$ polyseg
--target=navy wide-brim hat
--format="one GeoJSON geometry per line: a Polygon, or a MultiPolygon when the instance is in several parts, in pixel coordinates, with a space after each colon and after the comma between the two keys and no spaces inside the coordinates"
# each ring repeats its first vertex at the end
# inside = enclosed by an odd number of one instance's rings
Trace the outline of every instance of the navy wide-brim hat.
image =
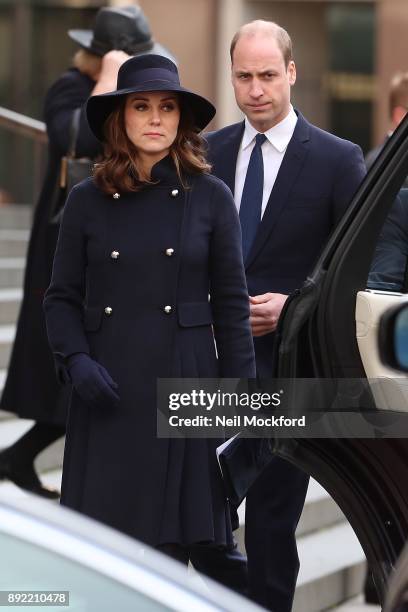
{"type": "Polygon", "coordinates": [[[215,115],[216,109],[207,99],[187,89],[183,88],[180,84],[178,71],[176,65],[169,59],[159,55],[148,54],[128,59],[119,69],[116,90],[108,93],[93,96],[88,99],[86,110],[88,121],[90,128],[99,141],[104,141],[104,125],[106,120],[115,108],[123,96],[134,93],[143,92],[169,91],[177,93],[192,113],[195,127],[201,130],[205,128],[215,115]]]}

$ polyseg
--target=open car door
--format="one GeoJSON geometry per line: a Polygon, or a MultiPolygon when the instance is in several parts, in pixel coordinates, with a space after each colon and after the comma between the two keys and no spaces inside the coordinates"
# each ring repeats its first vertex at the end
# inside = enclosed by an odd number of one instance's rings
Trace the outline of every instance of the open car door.
{"type": "MultiPolygon", "coordinates": [[[[350,384],[350,380],[367,382],[367,377],[380,376],[392,381],[399,373],[376,371],[379,361],[375,353],[376,319],[383,310],[397,300],[406,298],[403,291],[398,293],[392,285],[382,285],[378,291],[366,291],[367,279],[377,242],[388,214],[402,190],[408,173],[408,115],[389,141],[357,192],[346,214],[331,237],[313,271],[303,286],[288,299],[279,323],[275,378],[298,378],[333,379],[333,393],[338,392],[340,385],[343,401],[341,405],[357,407],[387,419],[408,418],[408,395],[404,394],[405,377],[393,391],[371,389],[369,385],[350,384]]],[[[323,485],[344,512],[365,551],[378,591],[384,596],[387,580],[408,537],[408,439],[384,437],[382,431],[374,428],[375,433],[371,439],[351,437],[275,439],[275,451],[311,475],[323,485]]],[[[332,400],[323,393],[318,410],[324,410],[325,401],[332,400]]],[[[307,406],[313,412],[315,406],[307,406]]]]}

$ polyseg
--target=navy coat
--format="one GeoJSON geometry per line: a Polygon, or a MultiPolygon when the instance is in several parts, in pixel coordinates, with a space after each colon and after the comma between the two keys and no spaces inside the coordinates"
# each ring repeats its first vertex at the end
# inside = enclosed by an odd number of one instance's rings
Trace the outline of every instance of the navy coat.
{"type": "Polygon", "coordinates": [[[35,212],[28,250],[24,284],[24,293],[7,377],[1,400],[1,409],[17,413],[20,417],[34,419],[41,422],[65,425],[66,417],[66,398],[56,380],[53,357],[48,344],[42,305],[45,292],[50,282],[53,259],[58,232],[58,225],[50,224],[50,220],[64,203],[65,195],[58,187],[61,157],[68,151],[70,127],[73,111],[82,106],[82,111],[77,146],[77,155],[94,157],[101,152],[100,145],[90,131],[85,119],[85,103],[95,83],[76,69],[71,69],[64,73],[51,87],[47,93],[44,108],[44,114],[49,140],[48,162],[46,176],[35,212]]]}
{"type": "MultiPolygon", "coordinates": [[[[306,279],[333,229],[345,211],[365,174],[365,165],[360,147],[348,141],[341,139],[310,124],[297,110],[298,119],[292,138],[288,146],[256,237],[245,264],[249,295],[255,295],[271,292],[289,294],[301,286],[306,279]]],[[[209,159],[213,166],[213,173],[224,181],[234,193],[236,163],[245,123],[241,122],[206,135],[209,146],[209,159]]],[[[255,345],[258,375],[265,378],[271,377],[274,333],[255,339],[255,345]]]]}
{"type": "Polygon", "coordinates": [[[185,191],[177,178],[170,160],[166,158],[154,166],[151,177],[160,182],[137,193],[121,193],[119,199],[103,194],[90,178],[73,189],[66,206],[55,257],[52,281],[44,301],[49,339],[63,380],[68,378],[65,366],[67,357],[78,352],[88,353],[105,367],[119,386],[120,408],[110,411],[87,409],[74,391],[69,415],[63,476],[62,497],[63,503],[153,545],[168,542],[178,542],[186,545],[204,541],[225,544],[232,542],[229,515],[215,456],[216,440],[172,440],[156,438],[156,377],[250,377],[255,375],[254,351],[249,323],[248,297],[242,260],[239,221],[230,191],[220,180],[208,175],[191,178],[193,189],[185,191]],[[215,351],[213,329],[217,346],[218,360],[215,351]]]}

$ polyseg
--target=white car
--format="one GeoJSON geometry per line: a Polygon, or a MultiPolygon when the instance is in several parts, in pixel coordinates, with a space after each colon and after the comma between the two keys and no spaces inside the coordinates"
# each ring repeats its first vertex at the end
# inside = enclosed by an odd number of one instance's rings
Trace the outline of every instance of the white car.
{"type": "Polygon", "coordinates": [[[0,606],[12,604],[14,610],[25,610],[30,603],[45,606],[51,610],[69,609],[69,612],[147,612],[175,611],[182,612],[259,612],[261,608],[212,581],[189,571],[168,557],[116,531],[69,510],[31,496],[25,499],[10,502],[2,492],[0,498],[0,606]]]}

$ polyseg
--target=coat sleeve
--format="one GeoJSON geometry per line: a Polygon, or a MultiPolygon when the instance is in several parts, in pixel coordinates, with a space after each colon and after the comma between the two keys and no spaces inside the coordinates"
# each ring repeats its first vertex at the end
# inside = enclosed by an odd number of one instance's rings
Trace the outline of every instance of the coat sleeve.
{"type": "Polygon", "coordinates": [[[344,214],[359,186],[366,174],[366,168],[363,155],[360,147],[352,143],[348,142],[344,143],[342,159],[339,162],[333,184],[333,187],[332,198],[333,196],[334,214],[333,222],[335,226],[344,214]]]}
{"type": "Polygon", "coordinates": [[[52,146],[61,157],[67,153],[70,143],[70,131],[74,109],[81,108],[81,112],[76,149],[76,153],[78,157],[84,156],[95,157],[100,150],[101,146],[90,130],[85,115],[86,102],[92,88],[92,81],[75,70],[69,70],[60,77],[49,89],[46,96],[44,108],[44,114],[48,135],[52,146]]]}
{"type": "Polygon", "coordinates": [[[242,256],[240,224],[231,192],[226,185],[219,181],[215,181],[212,197],[212,206],[214,222],[210,247],[210,293],[214,324],[214,331],[220,368],[220,376],[225,377],[241,377],[251,378],[255,377],[255,359],[253,342],[249,319],[249,302],[242,256]]]}
{"type": "Polygon", "coordinates": [[[66,361],[69,356],[75,353],[81,352],[89,354],[89,347],[85,334],[83,324],[83,307],[85,296],[86,262],[86,241],[84,227],[84,218],[85,198],[83,194],[84,185],[80,184],[74,187],[70,193],[64,211],[54,261],[51,282],[44,299],[44,307],[48,338],[56,362],[58,379],[65,383],[69,378],[66,368],[66,361]]]}

